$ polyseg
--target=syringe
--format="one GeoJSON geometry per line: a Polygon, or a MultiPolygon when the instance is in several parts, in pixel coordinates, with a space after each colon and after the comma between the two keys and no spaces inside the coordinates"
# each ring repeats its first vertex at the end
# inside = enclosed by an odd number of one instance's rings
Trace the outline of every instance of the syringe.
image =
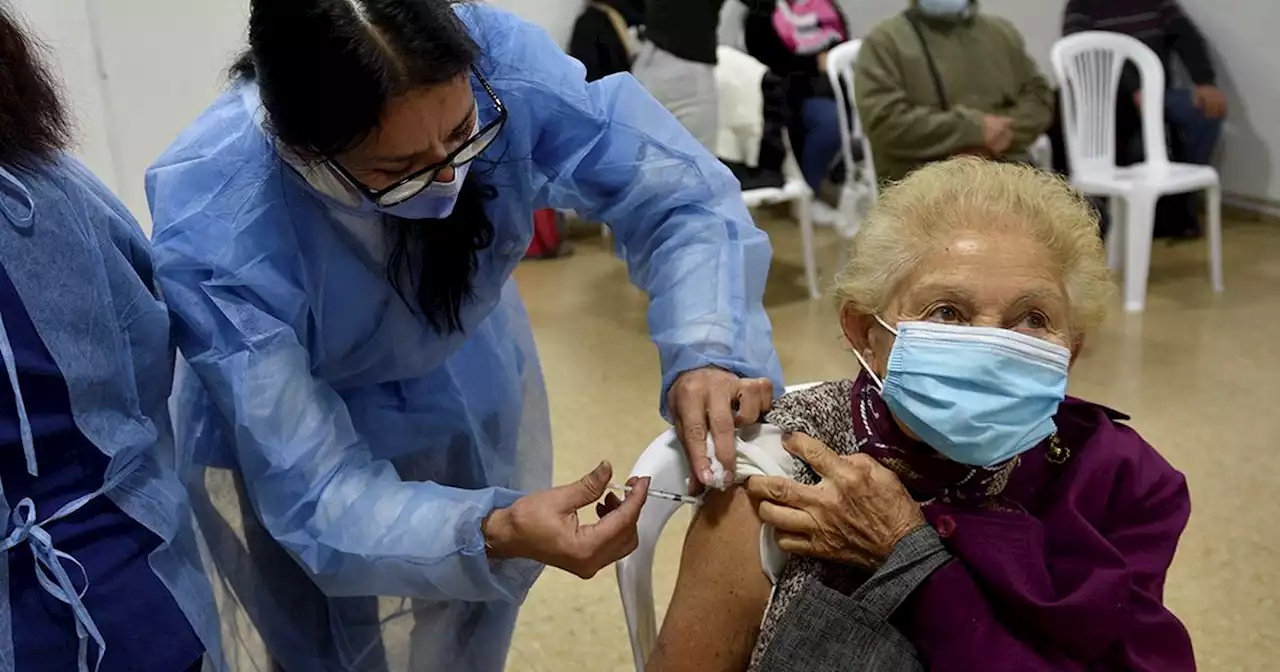
{"type": "MultiPolygon", "coordinates": [[[[658,489],[648,489],[647,496],[679,502],[684,504],[697,505],[701,505],[701,498],[658,489]]],[[[626,493],[631,493],[634,487],[626,485],[610,484],[609,489],[626,493]]]]}

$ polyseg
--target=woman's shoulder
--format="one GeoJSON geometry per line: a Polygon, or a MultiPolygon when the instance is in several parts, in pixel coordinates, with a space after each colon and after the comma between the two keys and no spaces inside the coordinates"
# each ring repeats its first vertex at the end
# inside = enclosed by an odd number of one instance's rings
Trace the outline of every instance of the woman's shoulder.
{"type": "Polygon", "coordinates": [[[508,72],[535,68],[549,55],[563,55],[563,51],[546,32],[543,28],[508,11],[497,8],[487,3],[465,2],[457,4],[455,11],[482,52],[482,60],[496,70],[495,77],[508,72]]]}
{"type": "Polygon", "coordinates": [[[256,87],[251,84],[237,84],[222,94],[174,140],[146,171],[146,188],[157,236],[170,227],[195,218],[196,214],[215,219],[226,219],[251,209],[244,208],[253,191],[245,187],[261,183],[265,174],[278,163],[270,140],[262,128],[263,118],[259,102],[256,106],[256,87]]]}
{"type": "Polygon", "coordinates": [[[158,260],[175,253],[190,259],[222,259],[233,265],[244,261],[226,253],[237,245],[248,244],[247,254],[257,254],[276,237],[287,234],[290,227],[277,225],[288,216],[282,185],[282,166],[269,137],[263,130],[261,112],[256,103],[256,86],[238,83],[222,95],[174,141],[146,172],[146,188],[154,226],[153,238],[158,260]]]}
{"type": "Polygon", "coordinates": [[[856,382],[852,380],[840,380],[819,384],[787,393],[776,402],[766,419],[770,423],[788,431],[805,433],[824,442],[838,453],[853,453],[852,396],[856,382]]]}

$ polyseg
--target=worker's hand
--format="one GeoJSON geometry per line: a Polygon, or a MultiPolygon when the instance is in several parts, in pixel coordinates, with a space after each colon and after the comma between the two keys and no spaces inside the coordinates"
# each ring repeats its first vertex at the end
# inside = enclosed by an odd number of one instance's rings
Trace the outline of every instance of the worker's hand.
{"type": "Polygon", "coordinates": [[[519,499],[510,508],[494,510],[481,525],[490,559],[527,558],[560,568],[585,579],[593,576],[601,569],[630,554],[638,545],[637,522],[647,494],[649,478],[632,479],[627,483],[634,488],[622,501],[612,494],[596,508],[601,520],[591,524],[580,524],[578,510],[601,499],[606,492],[612,475],[611,464],[603,461],[598,467],[575,483],[529,494],[519,499]]]}
{"type": "Polygon", "coordinates": [[[1194,94],[1194,103],[1197,109],[1209,119],[1219,119],[1226,116],[1228,109],[1228,101],[1224,91],[1213,85],[1201,85],[1196,87],[1194,94]]]}
{"type": "Polygon", "coordinates": [[[1013,140],[1013,119],[1008,117],[993,115],[985,115],[983,124],[984,146],[995,158],[1002,155],[1011,147],[1013,140]]]}
{"type": "Polygon", "coordinates": [[[827,72],[829,51],[822,51],[817,56],[817,65],[819,72],[825,73],[827,72]]]}
{"type": "Polygon", "coordinates": [[[926,523],[920,507],[911,497],[896,475],[865,454],[838,455],[821,442],[803,434],[791,434],[784,438],[784,445],[791,454],[805,461],[823,480],[816,486],[805,485],[785,477],[752,476],[746,483],[748,494],[759,502],[757,508],[761,521],[775,526],[778,547],[786,552],[874,569],[882,564],[902,538],[926,523]]]}
{"type": "Polygon", "coordinates": [[[772,407],[773,385],[769,379],[744,379],[720,368],[704,368],[687,372],[679,377],[669,391],[668,404],[676,429],[688,456],[696,480],[690,489],[695,494],[714,481],[708,453],[706,439],[709,433],[714,442],[716,459],[725,469],[724,482],[732,483],[735,460],[735,428],[756,423],[772,407]]]}

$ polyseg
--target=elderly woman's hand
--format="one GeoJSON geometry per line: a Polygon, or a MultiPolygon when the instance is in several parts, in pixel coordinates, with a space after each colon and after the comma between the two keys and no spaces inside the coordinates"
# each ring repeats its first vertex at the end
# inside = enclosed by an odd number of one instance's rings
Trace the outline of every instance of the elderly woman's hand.
{"type": "Polygon", "coordinates": [[[926,523],[920,508],[894,474],[867,455],[839,456],[817,439],[801,434],[790,434],[784,440],[785,449],[812,467],[823,479],[817,486],[803,485],[789,478],[753,476],[745,483],[749,494],[759,501],[758,512],[762,521],[776,527],[778,546],[786,552],[871,568],[880,566],[903,537],[926,523]]]}

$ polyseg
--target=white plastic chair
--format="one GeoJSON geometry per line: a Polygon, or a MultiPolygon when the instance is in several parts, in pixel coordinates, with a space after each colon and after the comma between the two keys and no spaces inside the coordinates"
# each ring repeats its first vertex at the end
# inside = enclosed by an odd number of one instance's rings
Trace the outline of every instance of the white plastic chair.
{"type": "MultiPolygon", "coordinates": [[[[720,125],[716,150],[721,157],[739,157],[734,160],[742,160],[758,151],[760,137],[749,133],[739,134],[730,121],[744,111],[732,105],[740,97],[739,90],[760,88],[760,77],[768,70],[765,66],[741,50],[723,45],[717,48],[718,63],[716,71],[716,81],[720,96],[720,125]],[[756,152],[744,145],[756,144],[756,152]]],[[[819,298],[820,294],[811,209],[813,193],[804,180],[785,133],[783,139],[786,148],[786,155],[782,168],[784,181],[781,186],[746,190],[742,190],[742,197],[748,208],[754,209],[768,205],[791,203],[793,216],[798,220],[801,231],[806,284],[811,298],[819,298]]]]}
{"type": "Polygon", "coordinates": [[[840,197],[841,222],[838,231],[843,238],[850,239],[856,234],[864,217],[877,200],[878,185],[870,143],[862,129],[853,96],[854,90],[854,68],[863,42],[860,38],[837,45],[827,53],[827,71],[831,86],[835,94],[842,140],[841,145],[846,178],[840,197]],[[861,143],[863,158],[861,164],[854,160],[852,149],[855,140],[861,143]],[[849,110],[853,111],[852,120],[849,116],[849,110]]]}
{"type": "Polygon", "coordinates": [[[798,221],[801,231],[806,284],[811,298],[816,299],[821,296],[818,278],[813,226],[811,212],[813,192],[803,178],[790,147],[789,142],[784,138],[788,148],[783,170],[785,181],[783,187],[778,187],[744,190],[741,195],[748,208],[754,209],[767,205],[791,202],[793,214],[798,221]]]}
{"type": "MultiPolygon", "coordinates": [[[[652,497],[645,504],[638,522],[639,547],[627,557],[616,563],[616,573],[637,672],[643,672],[646,660],[655,643],[658,629],[652,586],[652,570],[655,549],[662,530],[682,504],[652,497]]],[[[669,429],[656,438],[642,454],[631,471],[631,476],[651,478],[650,487],[675,492],[687,492],[691,471],[684,449],[674,431],[669,429]]],[[[816,382],[787,387],[788,392],[798,391],[820,384],[816,382]]]]}
{"type": "Polygon", "coordinates": [[[1214,292],[1223,291],[1221,248],[1221,195],[1218,172],[1211,167],[1169,162],[1166,143],[1164,117],[1165,71],[1157,55],[1137,39],[1124,35],[1102,32],[1084,32],[1065,37],[1055,44],[1051,53],[1054,71],[1063,88],[1063,117],[1072,183],[1085,194],[1111,197],[1111,223],[1107,238],[1108,264],[1113,268],[1124,266],[1124,302],[1126,311],[1138,312],[1144,309],[1157,201],[1163,195],[1205,190],[1207,195],[1210,278],[1214,292]],[[1142,107],[1141,116],[1146,161],[1129,167],[1117,167],[1115,157],[1116,130],[1114,121],[1120,78],[1126,60],[1135,63],[1141,76],[1142,107]]]}

